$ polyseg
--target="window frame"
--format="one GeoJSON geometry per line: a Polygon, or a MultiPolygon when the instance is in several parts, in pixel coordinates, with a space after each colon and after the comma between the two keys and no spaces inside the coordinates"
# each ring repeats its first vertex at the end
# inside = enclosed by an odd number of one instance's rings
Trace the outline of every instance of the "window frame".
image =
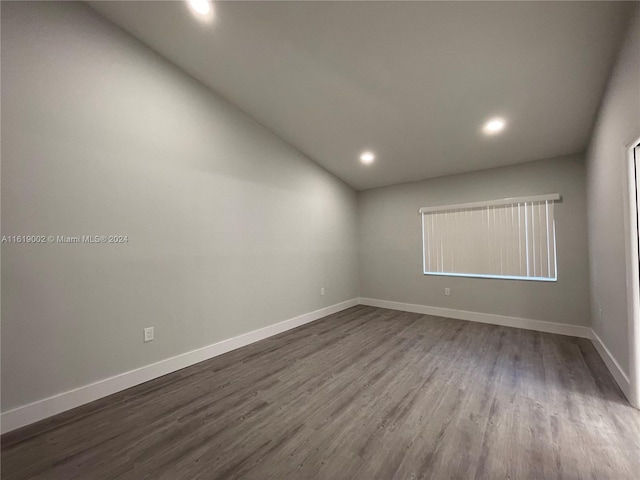
{"type": "Polygon", "coordinates": [[[423,207],[418,210],[421,218],[421,229],[422,267],[423,275],[428,276],[460,277],[465,278],[476,278],[506,280],[515,280],[549,282],[558,282],[557,254],[557,246],[555,220],[555,212],[553,220],[554,266],[555,277],[544,277],[469,273],[447,272],[439,272],[427,271],[427,260],[425,238],[425,214],[429,214],[466,209],[512,205],[537,202],[556,202],[562,200],[559,193],[521,197],[506,198],[493,200],[436,206],[423,207]]]}

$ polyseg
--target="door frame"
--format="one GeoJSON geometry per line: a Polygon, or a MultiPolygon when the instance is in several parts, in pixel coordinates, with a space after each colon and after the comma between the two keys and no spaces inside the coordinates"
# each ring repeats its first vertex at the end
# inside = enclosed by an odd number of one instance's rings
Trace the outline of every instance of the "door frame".
{"type": "Polygon", "coordinates": [[[640,135],[634,140],[626,145],[626,181],[627,185],[625,199],[625,230],[627,283],[628,322],[629,352],[629,391],[630,395],[629,402],[635,407],[640,409],[640,287],[639,248],[638,201],[640,201],[640,194],[638,182],[640,178],[640,158],[635,158],[635,149],[640,143],[640,135]]]}

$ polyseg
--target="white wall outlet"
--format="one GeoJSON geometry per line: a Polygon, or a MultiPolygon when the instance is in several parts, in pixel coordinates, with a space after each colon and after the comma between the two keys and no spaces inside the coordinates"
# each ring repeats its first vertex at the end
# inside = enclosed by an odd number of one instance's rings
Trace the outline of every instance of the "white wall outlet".
{"type": "Polygon", "coordinates": [[[451,293],[450,288],[445,288],[444,291],[444,295],[446,296],[450,296],[451,293]]]}
{"type": "Polygon", "coordinates": [[[323,286],[320,290],[321,297],[322,296],[326,295],[325,294],[325,289],[323,286]]]}
{"type": "Polygon", "coordinates": [[[154,340],[154,327],[147,327],[149,328],[144,328],[144,342],[148,342],[154,340]]]}

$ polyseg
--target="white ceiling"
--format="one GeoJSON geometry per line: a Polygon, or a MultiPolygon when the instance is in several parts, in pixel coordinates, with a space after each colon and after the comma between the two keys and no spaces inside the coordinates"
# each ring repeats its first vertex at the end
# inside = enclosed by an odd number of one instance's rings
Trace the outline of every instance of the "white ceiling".
{"type": "Polygon", "coordinates": [[[91,6],[257,119],[292,145],[357,189],[362,189],[580,152],[585,150],[597,110],[633,2],[216,2],[214,20],[209,26],[198,22],[184,2],[116,2],[98,1],[91,6]],[[509,122],[503,134],[488,138],[479,131],[486,118],[501,115],[509,122]],[[374,165],[362,166],[357,159],[363,149],[373,150],[377,156],[374,165]]]}

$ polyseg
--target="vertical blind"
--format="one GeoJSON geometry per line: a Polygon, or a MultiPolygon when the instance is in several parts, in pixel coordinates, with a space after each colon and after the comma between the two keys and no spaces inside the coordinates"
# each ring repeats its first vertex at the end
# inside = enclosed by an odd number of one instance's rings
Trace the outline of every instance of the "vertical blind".
{"type": "Polygon", "coordinates": [[[517,279],[555,281],[557,277],[554,211],[554,202],[560,198],[558,194],[446,206],[421,208],[423,243],[423,265],[425,274],[517,279]]]}

